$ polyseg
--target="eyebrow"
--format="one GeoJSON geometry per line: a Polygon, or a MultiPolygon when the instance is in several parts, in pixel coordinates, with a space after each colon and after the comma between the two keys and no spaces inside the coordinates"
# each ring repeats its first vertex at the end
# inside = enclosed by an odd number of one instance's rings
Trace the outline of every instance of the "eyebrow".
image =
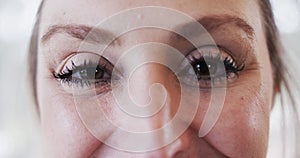
{"type": "MultiPolygon", "coordinates": [[[[111,41],[116,37],[113,33],[103,29],[99,28],[95,28],[90,26],[74,24],[70,24],[66,25],[54,25],[50,27],[49,28],[47,32],[42,36],[42,43],[43,43],[47,42],[50,38],[56,34],[66,33],[67,34],[73,37],[81,40],[85,40],[89,42],[103,43],[111,41]]],[[[201,24],[208,32],[211,32],[227,24],[233,24],[244,31],[250,39],[253,39],[255,35],[254,29],[247,22],[241,18],[236,16],[228,15],[212,15],[208,16],[205,16],[198,19],[197,22],[201,24]]],[[[183,31],[187,31],[187,29],[193,27],[194,23],[196,22],[192,22],[190,23],[184,24],[179,27],[179,30],[183,31]]],[[[179,37],[179,35],[174,35],[179,37]]]]}
{"type": "MultiPolygon", "coordinates": [[[[253,40],[253,39],[255,36],[255,32],[253,28],[253,27],[240,17],[229,15],[209,15],[211,16],[206,16],[202,17],[197,20],[197,23],[199,23],[210,33],[218,29],[223,26],[230,24],[230,25],[235,26],[239,28],[246,33],[249,39],[253,40]]],[[[193,36],[194,34],[194,32],[192,32],[189,30],[198,29],[198,25],[195,25],[195,22],[189,22],[191,23],[183,24],[176,28],[176,32],[180,32],[186,34],[192,34],[189,36],[193,36]]],[[[180,38],[182,38],[179,34],[175,34],[175,37],[180,38]]]]}
{"type": "Polygon", "coordinates": [[[52,37],[57,34],[65,34],[69,35],[74,38],[76,38],[82,40],[86,40],[87,42],[96,43],[106,43],[112,41],[114,38],[115,37],[113,33],[103,29],[89,26],[83,25],[73,24],[70,24],[66,25],[54,25],[48,28],[48,30],[42,37],[42,43],[46,43],[52,37]]]}
{"type": "Polygon", "coordinates": [[[206,17],[202,19],[201,20],[203,24],[204,27],[208,30],[212,30],[219,27],[224,25],[227,24],[234,24],[245,32],[251,38],[253,38],[255,35],[254,29],[246,21],[239,17],[229,15],[217,16],[218,15],[211,17],[206,17]]]}

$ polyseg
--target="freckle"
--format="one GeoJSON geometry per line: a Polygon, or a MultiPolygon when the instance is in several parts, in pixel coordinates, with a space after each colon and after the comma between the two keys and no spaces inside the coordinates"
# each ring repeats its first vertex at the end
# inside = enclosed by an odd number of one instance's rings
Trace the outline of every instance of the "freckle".
{"type": "Polygon", "coordinates": [[[243,95],[241,98],[241,100],[244,100],[245,99],[243,95]]]}
{"type": "Polygon", "coordinates": [[[66,15],[66,12],[63,12],[63,15],[66,15]]]}

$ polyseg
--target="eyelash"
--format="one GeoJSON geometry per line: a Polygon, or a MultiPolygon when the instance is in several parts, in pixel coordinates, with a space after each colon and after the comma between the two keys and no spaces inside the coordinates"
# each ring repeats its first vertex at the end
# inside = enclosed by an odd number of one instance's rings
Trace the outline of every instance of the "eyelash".
{"type": "Polygon", "coordinates": [[[233,59],[229,59],[229,57],[226,57],[224,61],[223,62],[226,69],[228,65],[230,72],[235,74],[235,75],[239,76],[239,72],[244,70],[245,65],[243,64],[237,65],[235,61],[233,59]]]}
{"type": "MultiPolygon", "coordinates": [[[[239,77],[239,73],[244,70],[244,64],[237,64],[236,60],[225,50],[220,47],[208,46],[204,46],[192,51],[186,57],[191,65],[192,66],[185,66],[179,71],[178,75],[184,83],[193,87],[199,84],[199,88],[211,88],[211,86],[217,87],[221,86],[221,87],[225,86],[225,79],[230,82],[239,77]],[[195,76],[198,82],[196,84],[194,78],[195,76]]],[[[243,62],[238,62],[241,63],[243,62]]]]}
{"type": "Polygon", "coordinates": [[[54,73],[54,77],[58,79],[63,83],[67,83],[69,85],[74,84],[78,86],[84,87],[85,85],[88,86],[94,85],[97,86],[102,86],[106,85],[110,83],[110,78],[98,79],[88,79],[90,80],[75,78],[77,77],[73,77],[74,74],[79,72],[83,70],[87,71],[88,69],[95,70],[95,75],[96,73],[96,71],[102,71],[102,73],[108,73],[109,71],[109,75],[111,74],[110,70],[107,69],[106,66],[107,63],[99,64],[92,63],[88,62],[90,61],[86,62],[86,59],[82,65],[77,65],[72,61],[71,60],[72,64],[71,69],[70,68],[66,66],[65,70],[61,72],[57,73],[54,73]]]}
{"type": "Polygon", "coordinates": [[[190,63],[193,67],[198,64],[202,62],[206,63],[206,61],[214,61],[219,63],[223,63],[227,74],[226,76],[227,78],[229,77],[228,75],[229,73],[233,73],[238,76],[240,71],[242,71],[244,69],[244,65],[237,65],[234,59],[230,59],[230,57],[226,57],[224,60],[218,55],[217,57],[213,57],[212,54],[207,55],[209,56],[203,57],[203,56],[199,59],[193,59],[195,60],[190,63]]]}
{"type": "MultiPolygon", "coordinates": [[[[244,71],[244,64],[238,64],[225,50],[220,50],[226,53],[226,58],[219,53],[214,53],[210,51],[218,51],[222,48],[214,48],[207,46],[203,48],[209,47],[208,52],[202,51],[206,53],[200,54],[200,59],[198,56],[198,60],[195,56],[192,56],[194,51],[193,51],[187,55],[187,58],[190,57],[189,61],[193,68],[194,74],[196,74],[199,84],[200,88],[201,88],[210,87],[210,82],[214,83],[218,80],[222,81],[222,77],[226,76],[226,79],[231,79],[235,77],[239,77],[239,72],[244,71]],[[213,63],[219,63],[224,64],[225,72],[222,74],[215,75],[210,74],[211,70],[201,75],[201,71],[208,68],[206,66],[213,63]],[[202,83],[204,81],[205,82],[204,87],[202,83]]],[[[68,84],[68,86],[74,85],[81,88],[85,87],[90,87],[91,85],[103,88],[104,87],[109,87],[112,80],[111,73],[112,75],[113,65],[106,59],[101,57],[98,63],[93,63],[88,60],[84,60],[83,64],[76,65],[73,60],[71,60],[72,66],[65,66],[64,70],[60,72],[54,72],[53,74],[56,79],[60,80],[62,84],[68,84]],[[82,78],[76,77],[76,73],[81,73],[81,71],[85,72],[87,78],[80,77],[82,78]],[[100,79],[95,76],[97,72],[101,73],[100,79]],[[87,72],[90,71],[95,74],[91,74],[87,72]],[[101,60],[104,59],[104,61],[101,60]]],[[[181,69],[178,75],[181,77],[185,78],[185,83],[193,85],[190,80],[191,74],[186,75],[190,71],[191,66],[187,66],[186,68],[181,69]]],[[[120,76],[115,76],[114,79],[120,79],[120,76]]]]}

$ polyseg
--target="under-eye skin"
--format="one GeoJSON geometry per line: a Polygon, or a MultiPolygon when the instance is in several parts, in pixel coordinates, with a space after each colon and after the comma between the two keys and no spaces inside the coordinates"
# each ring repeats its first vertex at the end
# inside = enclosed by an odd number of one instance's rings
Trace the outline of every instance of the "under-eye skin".
{"type": "Polygon", "coordinates": [[[178,75],[182,80],[186,84],[192,86],[198,86],[203,89],[207,88],[218,87],[226,87],[226,84],[229,84],[235,81],[238,77],[240,72],[244,70],[244,65],[242,62],[238,62],[231,56],[228,51],[220,47],[212,46],[204,46],[196,49],[189,53],[186,57],[190,64],[191,65],[182,66],[185,68],[182,68],[178,75]],[[196,80],[199,83],[195,83],[196,80]]]}
{"type": "MultiPolygon", "coordinates": [[[[103,93],[108,92],[111,88],[112,73],[113,71],[114,65],[110,63],[107,59],[99,55],[94,54],[85,52],[81,52],[83,53],[78,53],[72,57],[68,59],[62,66],[59,72],[54,72],[53,75],[57,80],[59,80],[62,86],[69,89],[86,90],[95,88],[97,91],[97,93],[103,93]]],[[[115,76],[114,79],[118,79],[115,76]]]]}

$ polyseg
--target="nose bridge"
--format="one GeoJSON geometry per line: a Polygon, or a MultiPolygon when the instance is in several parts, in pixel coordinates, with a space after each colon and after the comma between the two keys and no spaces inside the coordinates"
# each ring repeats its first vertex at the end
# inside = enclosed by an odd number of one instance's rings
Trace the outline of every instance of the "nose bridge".
{"type": "MultiPolygon", "coordinates": [[[[147,63],[135,69],[135,71],[131,73],[129,81],[129,92],[133,100],[138,104],[137,106],[145,107],[149,106],[158,107],[154,104],[161,104],[161,94],[166,96],[161,109],[157,113],[150,117],[144,119],[143,124],[137,124],[137,126],[146,127],[147,129],[156,130],[162,128],[164,128],[161,133],[151,135],[151,142],[158,145],[165,144],[169,137],[177,137],[174,135],[178,134],[178,129],[174,128],[169,128],[163,127],[168,123],[174,118],[177,111],[179,107],[180,97],[180,91],[179,87],[175,86],[176,80],[172,74],[171,70],[165,66],[161,64],[155,63],[147,63]],[[157,85],[164,88],[166,94],[162,93],[163,89],[157,88],[157,85]]],[[[147,153],[142,157],[175,157],[186,150],[188,145],[189,141],[186,134],[183,134],[174,141],[167,146],[152,152],[147,153]]]]}
{"type": "Polygon", "coordinates": [[[175,112],[177,107],[173,100],[176,99],[175,95],[176,89],[170,83],[170,71],[163,65],[156,63],[147,63],[140,66],[131,73],[129,80],[129,92],[131,99],[136,105],[145,109],[143,110],[156,111],[151,116],[145,119],[150,126],[155,129],[162,127],[166,123],[171,120],[175,112]]]}
{"type": "Polygon", "coordinates": [[[145,146],[157,149],[155,151],[144,153],[142,157],[174,157],[178,152],[187,150],[186,143],[191,141],[181,132],[180,132],[186,123],[179,118],[175,119],[178,121],[173,121],[179,109],[179,105],[181,104],[181,88],[179,82],[175,74],[172,70],[176,70],[174,62],[180,62],[181,56],[176,54],[177,52],[164,46],[150,43],[150,44],[142,45],[135,47],[127,52],[122,59],[122,68],[125,73],[127,81],[125,88],[122,92],[127,91],[129,95],[129,100],[130,107],[128,113],[131,114],[136,114],[136,112],[143,112],[142,114],[148,115],[146,117],[142,117],[135,115],[130,115],[129,120],[131,120],[130,129],[135,129],[132,131],[140,131],[150,133],[144,141],[139,143],[141,146],[145,145],[145,146]],[[174,123],[177,125],[168,125],[174,123]],[[132,106],[139,107],[136,109],[132,106]],[[133,113],[129,113],[132,109],[133,113]]]}
{"type": "Polygon", "coordinates": [[[154,85],[159,85],[165,88],[166,88],[167,73],[168,73],[162,65],[152,62],[154,63],[146,63],[142,65],[141,65],[135,69],[131,73],[129,77],[129,92],[133,99],[135,99],[136,103],[139,105],[145,105],[150,103],[151,99],[155,101],[158,98],[151,98],[150,94],[151,92],[151,87],[152,89],[154,85]]]}

